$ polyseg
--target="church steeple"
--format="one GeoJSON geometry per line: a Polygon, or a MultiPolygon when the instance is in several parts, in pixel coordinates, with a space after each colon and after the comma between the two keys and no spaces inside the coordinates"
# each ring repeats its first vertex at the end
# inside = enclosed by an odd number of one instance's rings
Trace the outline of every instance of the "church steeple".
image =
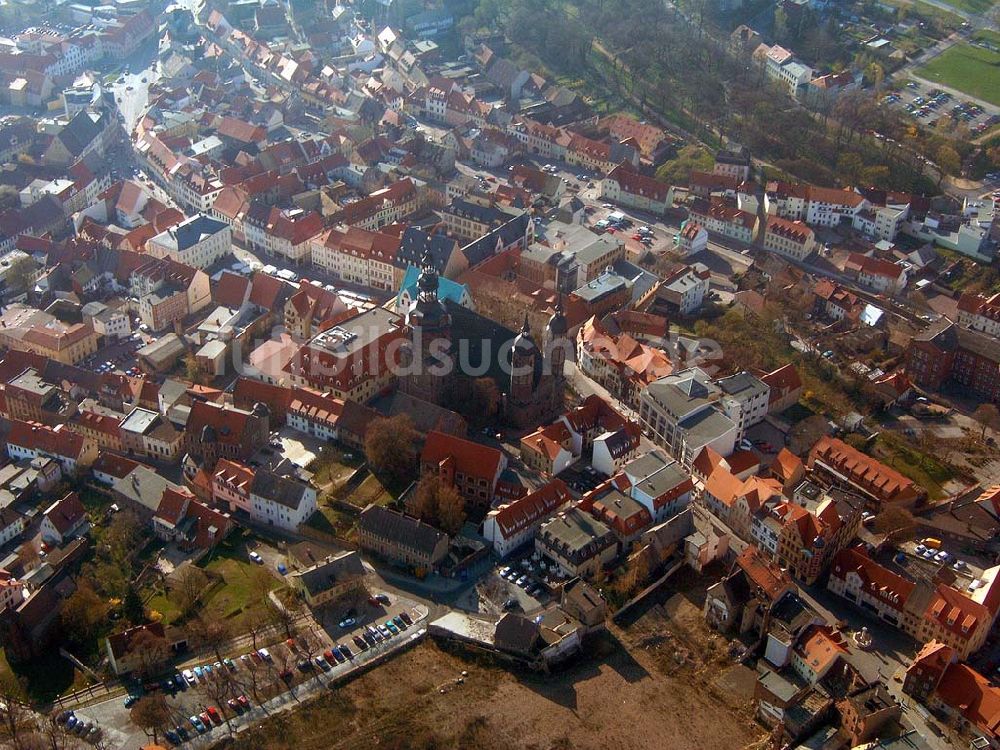
{"type": "Polygon", "coordinates": [[[445,327],[449,324],[449,316],[444,305],[439,299],[439,275],[429,251],[425,251],[421,259],[421,270],[416,283],[416,296],[407,313],[407,323],[412,326],[419,326],[424,328],[445,327]]]}

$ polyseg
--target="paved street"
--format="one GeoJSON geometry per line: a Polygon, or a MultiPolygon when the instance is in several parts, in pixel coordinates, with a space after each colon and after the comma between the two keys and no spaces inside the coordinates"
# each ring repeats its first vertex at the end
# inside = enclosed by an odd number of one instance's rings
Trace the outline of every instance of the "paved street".
{"type": "Polygon", "coordinates": [[[898,630],[886,624],[823,587],[800,587],[800,596],[830,623],[849,622],[849,635],[866,626],[875,641],[871,651],[863,651],[852,643],[850,661],[868,680],[883,679],[890,693],[904,706],[904,719],[925,736],[933,750],[952,750],[954,746],[946,738],[940,723],[932,718],[928,719],[910,703],[909,698],[902,693],[902,673],[918,649],[918,644],[898,630]]]}

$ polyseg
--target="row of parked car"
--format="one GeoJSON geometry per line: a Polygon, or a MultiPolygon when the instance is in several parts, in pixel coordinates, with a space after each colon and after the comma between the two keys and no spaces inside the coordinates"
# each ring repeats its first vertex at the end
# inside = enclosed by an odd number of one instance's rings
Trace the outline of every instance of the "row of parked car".
{"type": "Polygon", "coordinates": [[[57,714],[55,718],[57,724],[63,728],[66,732],[77,736],[89,742],[96,742],[100,737],[103,731],[96,724],[81,717],[77,717],[74,711],[70,710],[64,710],[57,714]]]}
{"type": "Polygon", "coordinates": [[[535,582],[526,574],[510,566],[503,566],[498,571],[499,576],[513,583],[519,587],[525,590],[528,595],[536,598],[543,591],[542,587],[535,582]]]}

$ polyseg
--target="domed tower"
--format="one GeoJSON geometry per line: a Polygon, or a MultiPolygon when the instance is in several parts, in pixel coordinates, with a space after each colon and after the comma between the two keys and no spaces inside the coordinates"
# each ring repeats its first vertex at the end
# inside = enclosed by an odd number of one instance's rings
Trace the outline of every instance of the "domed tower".
{"type": "Polygon", "coordinates": [[[409,340],[402,353],[401,366],[409,372],[400,382],[400,388],[403,392],[434,403],[438,403],[444,390],[450,369],[447,361],[450,356],[451,340],[451,316],[439,298],[439,276],[429,252],[421,260],[421,271],[417,281],[417,293],[406,314],[406,324],[409,330],[409,340]]]}
{"type": "Polygon", "coordinates": [[[516,404],[527,404],[531,399],[535,384],[536,364],[538,353],[537,347],[531,335],[527,314],[526,313],[520,333],[514,338],[511,355],[510,399],[516,404]]]}
{"type": "Polygon", "coordinates": [[[561,294],[556,303],[553,314],[546,325],[543,343],[549,366],[549,372],[560,381],[564,378],[564,369],[567,347],[571,345],[567,338],[568,324],[564,313],[561,294]]]}

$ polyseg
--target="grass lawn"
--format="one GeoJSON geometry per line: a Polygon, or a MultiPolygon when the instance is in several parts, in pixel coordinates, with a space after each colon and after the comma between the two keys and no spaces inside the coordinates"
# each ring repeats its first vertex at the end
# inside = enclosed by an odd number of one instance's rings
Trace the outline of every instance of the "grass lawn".
{"type": "Polygon", "coordinates": [[[355,517],[321,501],[318,511],[310,519],[307,525],[324,533],[343,538],[351,538],[356,524],[355,517]]]}
{"type": "Polygon", "coordinates": [[[945,3],[959,10],[973,14],[981,14],[990,8],[993,4],[991,0],[944,0],[945,3]]]}
{"type": "Polygon", "coordinates": [[[946,494],[942,486],[954,478],[954,473],[950,467],[933,456],[922,452],[903,438],[889,431],[882,431],[873,452],[877,458],[926,489],[930,499],[937,500],[946,494]]]}
{"type": "Polygon", "coordinates": [[[973,39],[991,44],[995,47],[1000,48],[1000,33],[990,30],[983,29],[976,31],[973,35],[973,39]]]}
{"type": "MultiPolygon", "coordinates": [[[[228,550],[221,550],[208,558],[202,565],[207,572],[221,577],[223,584],[214,586],[203,606],[213,613],[223,618],[248,617],[254,616],[265,606],[264,602],[256,600],[256,580],[260,573],[261,568],[247,560],[237,557],[228,550]]],[[[271,589],[279,588],[280,582],[272,576],[269,585],[271,589]]]]}
{"type": "Polygon", "coordinates": [[[923,78],[949,86],[1000,106],[1000,53],[989,50],[966,43],[961,43],[953,46],[921,68],[916,72],[923,78]]]}
{"type": "Polygon", "coordinates": [[[396,497],[373,474],[369,474],[362,482],[361,485],[346,499],[352,504],[362,508],[366,507],[368,504],[373,503],[380,505],[385,505],[393,501],[396,497]]]}

